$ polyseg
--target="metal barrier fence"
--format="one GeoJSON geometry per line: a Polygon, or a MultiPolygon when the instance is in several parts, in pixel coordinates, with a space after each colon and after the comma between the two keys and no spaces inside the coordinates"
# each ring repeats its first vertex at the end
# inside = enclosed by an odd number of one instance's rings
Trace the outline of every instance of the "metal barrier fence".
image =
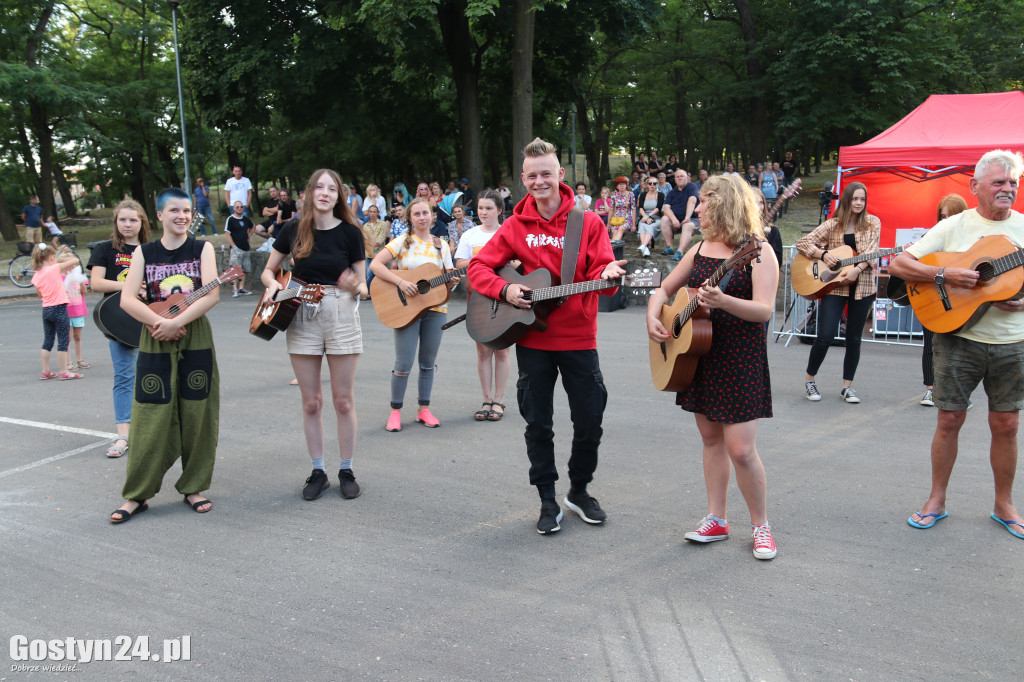
{"type": "MultiPolygon", "coordinates": [[[[814,339],[816,335],[812,330],[817,329],[817,305],[799,296],[792,287],[791,274],[791,263],[797,251],[794,245],[784,246],[783,265],[780,274],[779,293],[771,327],[772,340],[777,343],[784,337],[786,347],[796,338],[814,339]]],[[[870,328],[863,341],[895,345],[923,346],[923,328],[914,315],[911,307],[898,305],[886,298],[884,290],[875,299],[873,314],[868,320],[870,328]]],[[[872,270],[878,292],[879,273],[878,262],[872,270]]],[[[841,327],[836,339],[843,339],[841,327]]]]}

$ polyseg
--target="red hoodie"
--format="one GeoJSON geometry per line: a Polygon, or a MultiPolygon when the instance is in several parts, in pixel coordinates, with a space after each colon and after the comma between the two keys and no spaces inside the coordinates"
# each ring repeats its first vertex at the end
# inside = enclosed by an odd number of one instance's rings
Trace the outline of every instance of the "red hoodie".
{"type": "MultiPolygon", "coordinates": [[[[469,263],[468,274],[473,290],[497,300],[506,282],[494,273],[512,259],[521,260],[525,274],[544,267],[551,273],[554,285],[560,278],[564,236],[568,214],[575,205],[573,189],[559,182],[559,191],[562,202],[557,212],[549,221],[538,214],[535,198],[529,195],[519,202],[510,216],[490,240],[469,263]]],[[[596,348],[598,293],[609,296],[616,292],[615,287],[603,290],[570,296],[563,305],[554,309],[548,317],[549,328],[542,332],[530,330],[518,341],[519,345],[540,350],[587,350],[596,348]]],[[[580,252],[573,281],[580,282],[599,279],[604,269],[614,258],[606,227],[596,213],[585,211],[580,252]]]]}

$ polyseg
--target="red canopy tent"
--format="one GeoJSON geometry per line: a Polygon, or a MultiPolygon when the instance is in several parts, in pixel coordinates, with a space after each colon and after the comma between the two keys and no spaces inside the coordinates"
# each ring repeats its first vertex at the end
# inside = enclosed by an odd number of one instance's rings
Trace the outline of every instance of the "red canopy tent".
{"type": "MultiPolygon", "coordinates": [[[[868,211],[880,218],[882,225],[881,247],[893,246],[896,228],[931,227],[936,221],[936,207],[942,197],[953,192],[962,195],[973,208],[977,203],[969,188],[974,166],[983,154],[994,149],[1024,152],[1024,92],[957,95],[933,95],[892,127],[863,144],[840,148],[836,193],[852,180],[865,183],[868,193],[868,211]]],[[[1024,193],[1020,193],[1014,209],[1024,211],[1024,193]]]]}

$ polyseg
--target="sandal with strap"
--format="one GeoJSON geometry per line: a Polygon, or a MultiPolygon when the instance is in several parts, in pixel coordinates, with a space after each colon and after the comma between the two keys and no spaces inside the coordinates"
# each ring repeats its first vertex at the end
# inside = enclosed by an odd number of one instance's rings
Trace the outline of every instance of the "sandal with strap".
{"type": "Polygon", "coordinates": [[[75,380],[84,378],[84,375],[69,371],[70,372],[60,373],[59,376],[60,381],[75,380]]]}
{"type": "Polygon", "coordinates": [[[114,443],[107,451],[106,456],[110,458],[117,458],[125,455],[128,449],[128,441],[126,437],[117,437],[114,443]],[[118,445],[119,442],[123,442],[125,445],[118,445]]]}
{"type": "Polygon", "coordinates": [[[501,408],[503,410],[500,412],[493,409],[490,410],[487,419],[494,422],[500,421],[504,415],[504,410],[506,406],[502,403],[494,402],[492,404],[492,408],[496,406],[501,408]]]}
{"type": "Polygon", "coordinates": [[[47,380],[57,378],[59,374],[52,372],[42,372],[39,380],[47,380]]]}
{"type": "Polygon", "coordinates": [[[136,502],[138,505],[134,511],[130,511],[122,509],[117,509],[111,514],[110,521],[115,524],[123,523],[148,509],[148,503],[144,500],[137,500],[133,499],[128,501],[136,502]]]}
{"type": "Polygon", "coordinates": [[[487,406],[493,406],[494,403],[488,402],[482,402],[482,408],[484,409],[479,410],[474,413],[474,419],[477,421],[483,421],[488,419],[491,411],[487,406]]]}
{"type": "Polygon", "coordinates": [[[86,369],[91,368],[91,364],[83,361],[79,361],[77,364],[77,368],[80,369],[86,369]]]}
{"type": "Polygon", "coordinates": [[[189,502],[188,495],[184,495],[184,503],[192,507],[193,510],[198,513],[206,513],[212,510],[212,502],[208,499],[203,498],[194,502],[189,502]],[[209,509],[201,510],[199,508],[205,505],[210,505],[209,509]]]}

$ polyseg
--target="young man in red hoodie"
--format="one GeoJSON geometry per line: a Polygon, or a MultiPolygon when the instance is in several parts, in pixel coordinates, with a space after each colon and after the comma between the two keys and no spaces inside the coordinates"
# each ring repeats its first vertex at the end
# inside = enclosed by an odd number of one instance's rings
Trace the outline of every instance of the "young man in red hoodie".
{"type": "MultiPolygon", "coordinates": [[[[587,523],[602,524],[607,516],[586,489],[596,469],[607,393],[600,370],[596,344],[598,300],[595,292],[571,296],[547,318],[549,325],[545,331],[530,330],[517,343],[519,409],[526,422],[525,437],[530,464],[530,483],[537,487],[542,503],[537,529],[542,535],[559,531],[562,512],[555,496],[555,482],[558,478],[554,455],[553,392],[559,372],[568,397],[574,433],[568,467],[571,487],[564,503],[587,523]]],[[[575,205],[574,191],[562,182],[564,175],[553,145],[537,138],[525,148],[522,179],[528,193],[479,254],[470,261],[468,275],[474,291],[524,309],[531,305],[522,295],[529,289],[519,284],[509,284],[494,271],[514,259],[521,261],[525,274],[544,267],[557,279],[561,270],[563,243],[568,215],[575,205]]],[[[605,226],[596,213],[585,211],[580,248],[573,281],[621,278],[626,260],[615,261],[605,226]]],[[[613,295],[617,289],[601,290],[602,295],[613,295]]]]}

